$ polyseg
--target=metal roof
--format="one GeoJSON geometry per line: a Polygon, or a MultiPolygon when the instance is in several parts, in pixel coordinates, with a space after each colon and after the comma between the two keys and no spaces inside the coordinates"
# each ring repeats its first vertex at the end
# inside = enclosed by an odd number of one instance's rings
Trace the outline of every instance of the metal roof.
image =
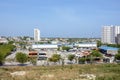
{"type": "Polygon", "coordinates": [[[99,49],[110,50],[118,50],[119,48],[112,47],[104,46],[100,46],[99,49]]]}
{"type": "Polygon", "coordinates": [[[58,48],[58,45],[50,44],[36,44],[32,45],[33,50],[34,49],[37,48],[58,48]]]}

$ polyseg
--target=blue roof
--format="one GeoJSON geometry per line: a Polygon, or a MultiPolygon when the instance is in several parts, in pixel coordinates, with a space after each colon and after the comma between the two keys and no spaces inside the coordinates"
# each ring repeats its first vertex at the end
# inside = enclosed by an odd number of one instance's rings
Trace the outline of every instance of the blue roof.
{"type": "Polygon", "coordinates": [[[104,46],[100,46],[99,49],[110,50],[118,50],[119,48],[112,47],[104,46]]]}

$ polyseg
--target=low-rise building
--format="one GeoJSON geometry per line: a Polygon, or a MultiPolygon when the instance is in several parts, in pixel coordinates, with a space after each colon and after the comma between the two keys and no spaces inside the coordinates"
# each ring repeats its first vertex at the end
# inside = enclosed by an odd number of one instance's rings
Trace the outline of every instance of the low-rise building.
{"type": "Polygon", "coordinates": [[[33,46],[32,44],[32,49],[58,49],[58,45],[48,44],[34,44],[33,46]]]}
{"type": "Polygon", "coordinates": [[[88,48],[92,49],[97,48],[97,43],[78,43],[74,45],[80,48],[88,48]]]}
{"type": "Polygon", "coordinates": [[[4,38],[0,38],[0,43],[8,43],[8,40],[4,38]]]}
{"type": "Polygon", "coordinates": [[[28,55],[28,57],[32,58],[35,57],[37,58],[38,52],[36,51],[30,51],[28,55]]]}
{"type": "Polygon", "coordinates": [[[99,46],[99,49],[102,53],[110,55],[114,55],[118,53],[118,48],[105,46],[101,46],[100,48],[99,46]]]}
{"type": "Polygon", "coordinates": [[[38,60],[47,60],[47,53],[45,52],[39,52],[38,55],[38,60]]]}

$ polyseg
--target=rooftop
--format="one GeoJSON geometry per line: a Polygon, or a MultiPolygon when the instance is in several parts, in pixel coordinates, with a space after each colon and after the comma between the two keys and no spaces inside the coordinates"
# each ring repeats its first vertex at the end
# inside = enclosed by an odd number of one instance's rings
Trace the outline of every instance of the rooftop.
{"type": "Polygon", "coordinates": [[[120,48],[112,47],[104,46],[100,46],[99,49],[110,50],[118,50],[120,48]]]}

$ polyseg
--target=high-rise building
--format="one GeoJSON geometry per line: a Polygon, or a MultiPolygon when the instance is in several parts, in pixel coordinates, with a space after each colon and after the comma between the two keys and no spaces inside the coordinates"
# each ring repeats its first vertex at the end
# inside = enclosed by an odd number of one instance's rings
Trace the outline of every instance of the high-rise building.
{"type": "Polygon", "coordinates": [[[112,26],[104,26],[102,29],[102,43],[115,44],[115,37],[117,37],[117,34],[120,34],[120,26],[116,26],[110,25],[112,26]]]}
{"type": "Polygon", "coordinates": [[[115,40],[116,44],[120,44],[120,34],[117,34],[116,38],[115,36],[115,40]]]}
{"type": "Polygon", "coordinates": [[[102,43],[107,43],[112,44],[113,42],[113,26],[104,26],[102,29],[102,43]]]}
{"type": "Polygon", "coordinates": [[[114,26],[114,35],[116,38],[117,34],[120,34],[120,26],[114,26]]]}
{"type": "Polygon", "coordinates": [[[34,28],[34,41],[36,42],[40,41],[40,30],[36,28],[35,30],[34,28]]]}

